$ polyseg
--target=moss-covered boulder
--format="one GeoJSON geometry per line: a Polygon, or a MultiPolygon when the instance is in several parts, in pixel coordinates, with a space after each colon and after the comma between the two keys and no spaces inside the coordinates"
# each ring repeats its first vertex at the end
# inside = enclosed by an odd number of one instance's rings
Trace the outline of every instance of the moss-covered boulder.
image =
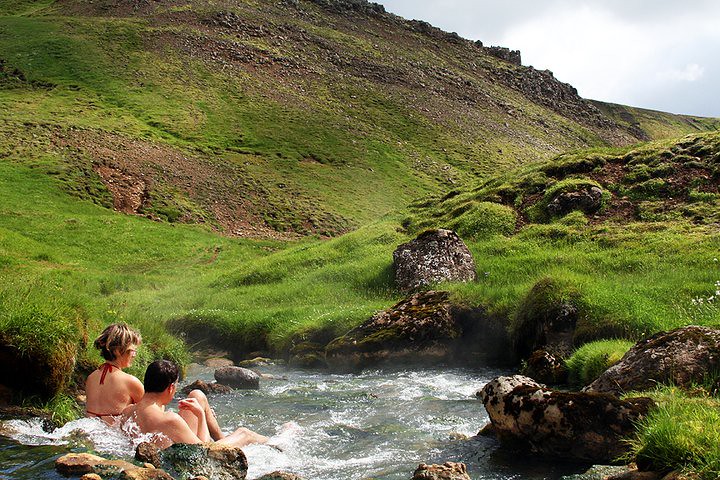
{"type": "Polygon", "coordinates": [[[380,364],[416,363],[427,364],[435,364],[451,357],[455,341],[461,336],[461,329],[452,317],[448,292],[429,291],[412,295],[389,309],[378,313],[361,325],[331,342],[326,349],[326,360],[333,370],[355,370],[380,364]]]}
{"type": "Polygon", "coordinates": [[[612,366],[587,387],[588,391],[613,393],[617,394],[630,391],[640,391],[653,388],[658,384],[669,383],[682,387],[689,387],[694,384],[700,384],[717,378],[720,371],[720,330],[697,326],[688,326],[668,332],[661,332],[639,342],[628,351],[619,362],[612,366]]]}
{"type": "Polygon", "coordinates": [[[150,443],[143,442],[136,448],[136,459],[151,464],[168,472],[175,478],[187,478],[204,477],[214,480],[242,480],[246,478],[248,467],[247,458],[240,448],[215,443],[205,444],[174,444],[162,451],[150,443]]]}
{"type": "Polygon", "coordinates": [[[511,336],[516,353],[522,358],[527,358],[536,350],[543,349],[565,358],[573,351],[575,330],[578,318],[578,301],[579,294],[572,286],[551,278],[544,278],[537,282],[522,301],[511,324],[511,336]]]}
{"type": "Polygon", "coordinates": [[[466,239],[469,238],[479,239],[491,237],[495,235],[509,235],[513,233],[515,229],[517,220],[517,216],[514,209],[505,205],[491,202],[472,202],[468,209],[451,221],[450,226],[459,236],[466,239]]]}
{"type": "Polygon", "coordinates": [[[55,345],[56,350],[49,352],[41,349],[31,348],[27,350],[11,344],[4,344],[3,333],[0,333],[0,364],[12,367],[10,368],[3,368],[0,374],[0,385],[5,385],[13,393],[12,397],[24,397],[37,396],[46,400],[65,389],[75,366],[77,351],[77,346],[70,343],[55,345]]]}
{"type": "Polygon", "coordinates": [[[500,366],[515,365],[517,359],[512,350],[505,319],[489,314],[482,306],[470,307],[451,303],[449,292],[428,291],[411,295],[387,310],[378,313],[345,335],[330,342],[325,351],[325,360],[331,369],[337,371],[355,371],[367,367],[382,365],[426,365],[451,364],[471,366],[484,365],[500,366]]]}
{"type": "Polygon", "coordinates": [[[306,341],[295,344],[290,348],[288,364],[294,367],[313,369],[326,368],[327,366],[325,359],[325,345],[317,342],[306,341]]]}

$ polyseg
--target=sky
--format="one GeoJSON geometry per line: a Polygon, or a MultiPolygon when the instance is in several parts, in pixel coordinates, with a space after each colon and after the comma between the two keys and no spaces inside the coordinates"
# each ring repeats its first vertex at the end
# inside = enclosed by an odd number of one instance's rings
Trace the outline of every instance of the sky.
{"type": "Polygon", "coordinates": [[[523,65],[551,70],[558,79],[576,87],[580,95],[586,98],[675,113],[720,117],[720,0],[373,0],[390,12],[408,19],[424,20],[444,30],[457,33],[467,39],[482,41],[485,46],[498,45],[521,51],[523,65]]]}

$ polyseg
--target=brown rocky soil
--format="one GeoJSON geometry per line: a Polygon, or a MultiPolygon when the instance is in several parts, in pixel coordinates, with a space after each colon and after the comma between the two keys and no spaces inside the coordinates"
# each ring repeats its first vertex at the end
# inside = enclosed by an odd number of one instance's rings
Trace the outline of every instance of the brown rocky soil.
{"type": "Polygon", "coordinates": [[[162,195],[162,191],[185,198],[197,205],[197,209],[183,211],[178,221],[192,223],[205,223],[227,235],[244,237],[285,239],[296,237],[291,233],[278,232],[266,225],[261,215],[263,207],[268,208],[266,201],[257,191],[240,165],[216,162],[202,155],[193,155],[169,146],[144,140],[133,139],[114,133],[85,130],[63,131],[54,131],[53,143],[67,154],[89,158],[93,168],[113,196],[113,207],[120,212],[158,218],[149,208],[153,198],[162,195]]]}

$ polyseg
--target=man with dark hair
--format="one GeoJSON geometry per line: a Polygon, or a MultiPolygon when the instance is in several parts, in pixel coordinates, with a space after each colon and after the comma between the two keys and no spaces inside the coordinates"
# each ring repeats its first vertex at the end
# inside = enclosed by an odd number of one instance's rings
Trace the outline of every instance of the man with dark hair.
{"type": "Polygon", "coordinates": [[[166,360],[158,360],[148,366],[144,377],[145,395],[138,404],[127,407],[123,413],[123,420],[126,432],[134,429],[128,428],[128,420],[133,420],[142,434],[153,433],[152,442],[162,449],[176,443],[187,443],[191,444],[211,442],[215,440],[219,443],[240,447],[253,443],[264,443],[268,438],[241,427],[231,434],[224,437],[220,429],[204,394],[196,390],[187,398],[179,401],[180,414],[165,411],[165,406],[171,402],[176,392],[179,369],[174,363],[166,360]]]}

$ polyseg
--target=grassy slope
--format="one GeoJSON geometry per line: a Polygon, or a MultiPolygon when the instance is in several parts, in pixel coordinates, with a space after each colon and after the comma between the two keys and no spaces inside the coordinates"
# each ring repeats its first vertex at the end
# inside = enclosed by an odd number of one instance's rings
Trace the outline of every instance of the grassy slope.
{"type": "MultiPolygon", "coordinates": [[[[89,170],[127,156],[121,148],[103,157],[87,143],[103,143],[104,131],[162,147],[171,155],[189,156],[194,164],[212,163],[225,168],[222,174],[210,176],[204,186],[190,185],[159,167],[160,159],[149,158],[120,165],[128,171],[144,168],[142,175],[153,180],[144,212],[164,218],[205,219],[227,233],[235,233],[234,215],[257,227],[256,235],[273,235],[273,231],[331,235],[356,227],[406,205],[411,199],[446,189],[503,168],[547,158],[566,149],[633,140],[620,129],[588,126],[530,101],[526,96],[497,80],[500,71],[522,75],[523,70],[488,56],[470,42],[453,42],[412,30],[405,21],[389,16],[375,17],[355,12],[335,15],[307,1],[298,10],[272,2],[157,4],[134,11],[116,2],[6,2],[0,11],[1,121],[21,130],[17,123],[59,128],[58,136],[67,137],[68,128],[91,128],[92,132],[76,131],[66,143],[80,151],[89,170]],[[243,207],[241,213],[218,214],[212,191],[243,207]]],[[[668,122],[667,134],[679,131],[668,122]]]]}
{"type": "Polygon", "coordinates": [[[585,341],[592,338],[618,336],[634,339],[646,334],[687,324],[720,325],[720,311],[714,301],[696,304],[693,299],[713,296],[720,271],[717,252],[720,244],[717,228],[720,199],[717,184],[720,135],[714,133],[617,150],[599,150],[562,155],[548,163],[525,167],[511,173],[418,205],[414,214],[403,220],[410,232],[429,227],[448,226],[464,232],[478,261],[478,271],[487,273],[480,282],[455,287],[459,296],[473,303],[486,302],[512,319],[518,317],[518,309],[530,288],[543,278],[549,278],[581,308],[577,338],[585,341]],[[589,218],[578,211],[558,218],[543,214],[543,207],[561,185],[575,185],[593,181],[607,193],[604,208],[589,218]],[[473,211],[483,206],[483,202],[502,203],[518,218],[518,229],[510,235],[497,235],[493,228],[498,222],[473,222],[473,211]]]}
{"type": "MultiPolygon", "coordinates": [[[[225,31],[212,22],[219,9],[205,5],[169,7],[135,16],[88,17],[84,2],[4,2],[0,23],[0,104],[2,175],[2,330],[9,340],[33,354],[48,354],[59,341],[87,360],[86,341],[110,321],[126,320],[142,329],[148,339],[145,359],[158,355],[184,356],[181,346],[164,331],[167,322],[187,326],[189,319],[242,350],[285,348],[298,338],[336,335],[399,298],[391,283],[390,261],[393,247],[409,238],[386,213],[405,206],[412,198],[466,183],[471,186],[488,173],[544,159],[567,149],[605,143],[598,132],[539,105],[494,79],[492,69],[516,69],[463,44],[447,43],[409,29],[406,24],[362,16],[337,16],[305,2],[301,16],[274,3],[238,2],[229,9],[246,20],[225,31]],[[211,210],[219,198],[245,204],[246,223],[262,225],[261,233],[275,230],[329,234],[367,223],[351,234],[324,243],[308,238],[298,243],[244,241],[215,236],[207,227],[188,227],[123,216],[108,210],[109,193],[94,169],[107,162],[136,168],[154,180],[147,214],[156,217],[174,209],[208,220],[208,226],[228,230],[211,210]],[[199,167],[184,176],[168,171],[180,157],[199,167]],[[184,186],[202,170],[218,171],[206,185],[184,186]],[[133,150],[161,152],[127,166],[133,150]],[[250,52],[250,60],[235,60],[219,44],[237,53],[250,52]],[[32,317],[38,328],[16,330],[32,317]]],[[[540,278],[551,277],[576,286],[588,312],[587,322],[606,322],[613,331],[633,336],[694,318],[713,325],[717,314],[713,306],[697,313],[667,299],[705,294],[717,273],[706,265],[717,238],[679,221],[662,226],[643,224],[624,229],[551,225],[532,226],[515,234],[470,242],[485,278],[477,284],[453,287],[464,301],[487,305],[511,318],[518,303],[540,278]],[[599,267],[603,282],[593,275],[599,267]]],[[[666,118],[669,132],[685,131],[666,118]]],[[[603,332],[588,326],[588,338],[603,332]]]]}
{"type": "Polygon", "coordinates": [[[687,115],[678,115],[652,110],[633,107],[597,101],[592,101],[603,113],[621,125],[639,128],[645,133],[648,139],[670,138],[679,136],[683,134],[690,134],[710,130],[717,130],[720,126],[720,120],[714,118],[698,117],[687,115]]]}

